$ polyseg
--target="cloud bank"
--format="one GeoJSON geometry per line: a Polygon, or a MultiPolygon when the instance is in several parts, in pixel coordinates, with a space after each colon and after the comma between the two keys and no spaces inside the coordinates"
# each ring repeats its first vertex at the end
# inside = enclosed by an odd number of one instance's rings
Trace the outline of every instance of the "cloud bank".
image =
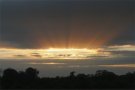
{"type": "Polygon", "coordinates": [[[0,37],[0,47],[11,48],[51,48],[49,47],[58,48],[95,48],[108,45],[135,44],[135,42],[134,37],[135,39],[134,22],[135,18],[134,1],[132,0],[123,0],[125,1],[119,0],[108,0],[110,1],[104,0],[100,0],[102,1],[97,0],[95,1],[91,0],[81,1],[83,0],[75,1],[68,1],[66,0],[62,1],[44,0],[46,1],[40,0],[18,0],[20,1],[14,0],[5,0],[1,2],[0,1],[1,7],[1,14],[0,37]]]}

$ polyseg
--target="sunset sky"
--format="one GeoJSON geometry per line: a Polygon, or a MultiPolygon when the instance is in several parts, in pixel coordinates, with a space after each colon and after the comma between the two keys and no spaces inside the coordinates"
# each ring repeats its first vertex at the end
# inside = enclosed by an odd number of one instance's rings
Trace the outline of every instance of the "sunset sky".
{"type": "Polygon", "coordinates": [[[126,72],[134,70],[135,66],[135,0],[0,0],[0,68],[4,69],[5,68],[11,67],[21,70],[30,66],[40,69],[43,72],[49,72],[45,75],[53,75],[55,71],[56,73],[55,75],[59,74],[64,75],[68,72],[73,70],[79,72],[91,73],[98,69],[106,69],[114,71],[118,73],[126,72]]]}

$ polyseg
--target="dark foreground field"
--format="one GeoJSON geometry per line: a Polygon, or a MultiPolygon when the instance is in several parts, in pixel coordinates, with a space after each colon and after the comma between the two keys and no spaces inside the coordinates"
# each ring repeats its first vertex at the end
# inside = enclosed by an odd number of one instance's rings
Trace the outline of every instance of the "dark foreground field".
{"type": "Polygon", "coordinates": [[[41,77],[43,78],[38,77],[39,71],[35,69],[31,68],[28,68],[24,71],[19,71],[19,72],[13,69],[10,68],[3,71],[3,74],[0,78],[0,88],[3,89],[36,89],[34,90],[39,89],[50,89],[54,90],[58,89],[65,90],[69,89],[78,90],[90,89],[91,90],[109,90],[107,89],[112,90],[131,90],[135,89],[135,72],[129,72],[123,75],[117,75],[114,73],[109,71],[103,70],[99,70],[94,74],[88,74],[88,75],[81,73],[83,74],[77,74],[76,76],[75,72],[70,72],[69,76],[63,77],[59,77],[59,76],[51,78],[52,77],[41,77]]]}

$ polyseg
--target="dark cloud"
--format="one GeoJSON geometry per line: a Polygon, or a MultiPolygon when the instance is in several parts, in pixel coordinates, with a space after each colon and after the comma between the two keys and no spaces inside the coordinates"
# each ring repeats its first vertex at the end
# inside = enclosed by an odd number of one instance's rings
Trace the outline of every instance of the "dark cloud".
{"type": "Polygon", "coordinates": [[[132,55],[134,58],[135,52],[135,51],[110,51],[112,54],[125,56],[131,57],[132,55]]]}
{"type": "MultiPolygon", "coordinates": [[[[135,13],[134,6],[134,1],[132,0],[123,0],[125,1],[119,0],[108,0],[110,1],[104,0],[100,0],[102,1],[96,0],[97,1],[92,0],[80,1],[82,0],[76,1],[68,1],[66,0],[62,1],[58,1],[50,0],[52,1],[34,0],[35,1],[29,0],[6,0],[2,2],[0,2],[1,6],[1,26],[0,37],[1,39],[0,43],[5,42],[9,44],[9,46],[19,48],[38,48],[61,47],[68,47],[85,48],[98,47],[103,45],[124,44],[130,43],[134,43],[134,36],[135,38],[134,31],[134,17],[135,13]]],[[[7,47],[7,45],[0,45],[3,47],[7,47]]]]}
{"type": "Polygon", "coordinates": [[[135,58],[134,54],[135,56],[135,45],[114,45],[116,46],[111,46],[105,47],[98,51],[98,53],[101,53],[98,55],[103,55],[104,54],[108,57],[121,58],[135,58]]]}
{"type": "Polygon", "coordinates": [[[22,55],[18,54],[20,55],[13,55],[14,57],[21,58],[26,58],[28,56],[26,55],[22,55]]]}
{"type": "Polygon", "coordinates": [[[38,53],[33,53],[30,55],[34,57],[41,58],[43,56],[38,53]]]}

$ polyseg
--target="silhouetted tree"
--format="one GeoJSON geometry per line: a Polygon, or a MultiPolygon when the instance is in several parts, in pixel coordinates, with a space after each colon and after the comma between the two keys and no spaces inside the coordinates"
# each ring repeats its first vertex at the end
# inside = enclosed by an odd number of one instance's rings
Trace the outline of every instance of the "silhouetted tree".
{"type": "Polygon", "coordinates": [[[18,78],[18,72],[15,70],[10,68],[5,70],[4,69],[2,80],[2,87],[4,88],[8,88],[6,89],[10,88],[8,89],[12,88],[11,89],[17,86],[18,78]]]}
{"type": "Polygon", "coordinates": [[[0,90],[2,86],[1,85],[1,80],[2,76],[1,78],[2,74],[2,69],[0,69],[0,90]]]}
{"type": "Polygon", "coordinates": [[[96,72],[95,76],[99,78],[100,78],[105,81],[106,80],[107,81],[108,80],[112,80],[118,76],[114,73],[106,70],[99,70],[97,71],[96,72]]]}
{"type": "Polygon", "coordinates": [[[100,70],[96,71],[95,78],[96,76],[96,82],[95,82],[99,89],[100,88],[104,88],[115,87],[114,84],[116,78],[117,80],[117,75],[112,72],[105,70],[100,70]]]}
{"type": "Polygon", "coordinates": [[[73,71],[74,72],[70,72],[70,76],[68,77],[73,78],[75,77],[75,72],[73,71]]]}
{"type": "Polygon", "coordinates": [[[99,77],[102,76],[106,77],[110,77],[117,76],[112,72],[110,72],[106,70],[100,70],[96,71],[96,72],[95,76],[99,77]]]}
{"type": "Polygon", "coordinates": [[[115,89],[113,88],[127,89],[125,88],[131,89],[135,88],[135,72],[132,73],[130,72],[124,75],[116,75],[115,73],[105,70],[99,70],[94,74],[90,75],[82,74],[84,73],[75,75],[75,72],[70,72],[70,75],[66,77],[60,77],[58,76],[54,78],[45,77],[41,78],[38,77],[39,71],[35,69],[30,67],[31,68],[27,68],[25,71],[21,71],[17,72],[16,70],[10,68],[5,70],[4,70],[2,78],[2,88],[5,89],[99,89],[115,89]]]}
{"type": "Polygon", "coordinates": [[[30,89],[28,88],[35,88],[36,86],[36,85],[38,78],[39,71],[34,68],[33,68],[30,67],[26,69],[25,72],[21,72],[20,75],[22,75],[23,78],[25,78],[25,83],[26,85],[27,83],[26,88],[30,89]],[[25,77],[23,77],[24,74],[25,77]]]}
{"type": "Polygon", "coordinates": [[[0,69],[0,78],[2,75],[2,69],[0,69]]]}
{"type": "Polygon", "coordinates": [[[29,67],[30,68],[27,68],[25,72],[28,77],[33,79],[38,78],[39,71],[33,68],[29,67]]]}
{"type": "Polygon", "coordinates": [[[87,78],[89,78],[89,75],[82,74],[78,74],[77,77],[78,78],[82,79],[87,78]]]}

